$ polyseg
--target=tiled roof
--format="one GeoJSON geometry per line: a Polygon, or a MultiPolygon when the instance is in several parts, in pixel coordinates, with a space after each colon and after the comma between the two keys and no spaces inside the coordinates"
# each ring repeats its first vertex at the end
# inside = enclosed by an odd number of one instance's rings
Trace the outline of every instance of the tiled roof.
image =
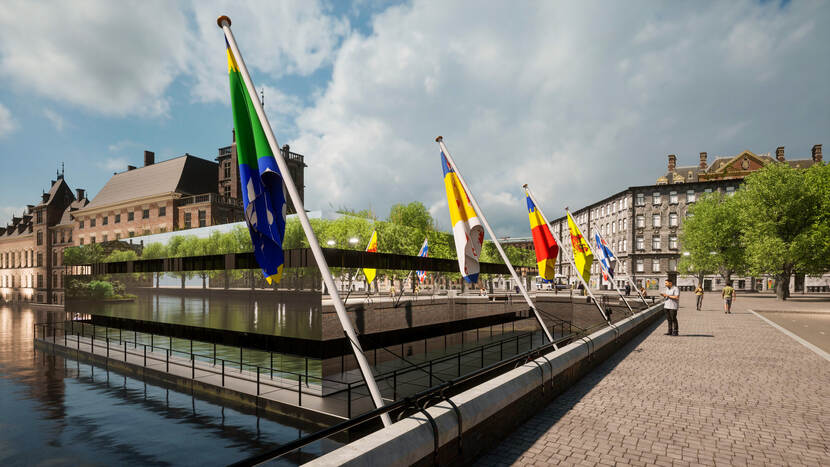
{"type": "Polygon", "coordinates": [[[85,208],[97,208],[154,195],[175,192],[185,194],[198,194],[218,191],[216,181],[218,166],[215,162],[208,161],[191,155],[186,155],[147,166],[119,173],[113,175],[102,189],[85,208]]]}
{"type": "Polygon", "coordinates": [[[90,202],[86,199],[79,200],[75,200],[65,209],[59,222],[57,225],[72,225],[72,217],[71,213],[77,210],[86,206],[90,202]]]}

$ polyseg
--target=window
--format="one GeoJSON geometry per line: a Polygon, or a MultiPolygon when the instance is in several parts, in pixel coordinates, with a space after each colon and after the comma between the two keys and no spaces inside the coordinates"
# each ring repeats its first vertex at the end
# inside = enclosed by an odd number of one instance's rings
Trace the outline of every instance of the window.
{"type": "Polygon", "coordinates": [[[60,242],[63,243],[65,242],[65,232],[63,231],[61,231],[60,238],[60,242]]]}
{"type": "Polygon", "coordinates": [[[204,210],[199,210],[198,213],[198,223],[199,227],[205,227],[206,225],[206,211],[204,210]]]}
{"type": "Polygon", "coordinates": [[[621,221],[623,222],[622,230],[627,230],[627,218],[625,218],[621,221]]]}
{"type": "Polygon", "coordinates": [[[670,204],[678,204],[678,193],[675,191],[671,191],[670,194],[670,204]]]}
{"type": "Polygon", "coordinates": [[[120,233],[116,233],[116,240],[120,240],[121,239],[121,235],[120,233]]]}
{"type": "Polygon", "coordinates": [[[69,231],[68,233],[68,237],[67,242],[71,243],[72,241],[72,231],[69,231]]]}
{"type": "Polygon", "coordinates": [[[144,229],[143,231],[143,235],[149,235],[151,234],[151,230],[149,229],[144,229]]]}
{"type": "Polygon", "coordinates": [[[130,238],[134,237],[135,234],[134,231],[130,230],[128,233],[128,235],[130,238]]]}
{"type": "Polygon", "coordinates": [[[130,211],[132,212],[128,212],[128,222],[134,220],[134,212],[130,211]]]}
{"type": "Polygon", "coordinates": [[[53,251],[52,260],[53,265],[57,265],[57,251],[53,251]]]}
{"type": "Polygon", "coordinates": [[[184,212],[184,228],[187,229],[191,228],[191,214],[190,212],[186,212],[185,214],[184,212]]]}
{"type": "Polygon", "coordinates": [[[108,225],[108,216],[104,216],[102,219],[102,225],[108,225]]]}
{"type": "Polygon", "coordinates": [[[163,217],[166,216],[166,206],[162,206],[158,208],[158,215],[159,217],[163,217]]]}
{"type": "Polygon", "coordinates": [[[224,185],[223,188],[223,194],[228,197],[230,197],[230,193],[231,189],[230,185],[224,185]]]}
{"type": "Polygon", "coordinates": [[[675,259],[670,259],[669,262],[669,271],[673,272],[677,271],[677,260],[675,259]]]}
{"type": "Polygon", "coordinates": [[[661,248],[661,239],[659,236],[656,236],[652,237],[652,249],[655,250],[660,250],[661,248]]]}
{"type": "Polygon", "coordinates": [[[231,176],[231,171],[230,162],[228,161],[227,160],[224,164],[224,178],[230,178],[231,176]]]}
{"type": "Polygon", "coordinates": [[[652,272],[660,272],[660,260],[658,259],[653,259],[652,264],[652,272]]]}
{"type": "Polygon", "coordinates": [[[37,267],[43,267],[43,256],[41,252],[38,252],[37,255],[37,267]]]}
{"type": "Polygon", "coordinates": [[[601,216],[604,216],[605,214],[605,208],[603,205],[601,208],[601,216]]]}
{"type": "Polygon", "coordinates": [[[37,224],[39,224],[43,223],[43,212],[42,210],[38,210],[36,213],[36,220],[37,224]]]}
{"type": "Polygon", "coordinates": [[[660,192],[653,192],[652,199],[653,197],[653,204],[656,205],[661,204],[661,196],[660,192]]]}
{"type": "Polygon", "coordinates": [[[637,215],[635,219],[637,229],[638,228],[644,228],[645,226],[644,215],[637,215]]]}
{"type": "Polygon", "coordinates": [[[142,212],[142,219],[149,219],[149,209],[143,209],[142,212]]]}
{"type": "Polygon", "coordinates": [[[623,242],[622,251],[627,251],[627,239],[624,239],[623,242]]]}
{"type": "Polygon", "coordinates": [[[79,238],[79,243],[80,245],[84,245],[85,241],[86,240],[82,237],[79,238]]]}
{"type": "Polygon", "coordinates": [[[678,217],[677,213],[670,213],[669,216],[669,226],[672,227],[677,227],[678,225],[678,217]]]}
{"type": "Polygon", "coordinates": [[[644,194],[642,193],[637,193],[636,196],[635,205],[637,206],[641,206],[645,205],[645,201],[644,194]]]}
{"type": "Polygon", "coordinates": [[[703,191],[705,191],[705,193],[712,193],[712,189],[711,188],[707,188],[703,191]]]}
{"type": "Polygon", "coordinates": [[[96,243],[96,239],[95,236],[91,236],[90,238],[90,242],[91,244],[95,244],[96,243]]]}
{"type": "Polygon", "coordinates": [[[119,213],[120,214],[115,214],[115,218],[114,221],[116,224],[120,223],[121,219],[121,214],[119,213]]]}
{"type": "Polygon", "coordinates": [[[733,186],[728,186],[727,185],[726,190],[727,195],[734,195],[735,191],[735,187],[733,186]]]}
{"type": "Polygon", "coordinates": [[[691,203],[695,202],[696,199],[695,192],[694,190],[688,190],[686,194],[686,201],[687,203],[691,203]]]}
{"type": "Polygon", "coordinates": [[[678,247],[678,237],[673,235],[669,237],[669,248],[675,251],[678,247]]]}
{"type": "Polygon", "coordinates": [[[617,243],[617,251],[619,252],[623,251],[622,246],[622,240],[619,240],[617,243]]]}
{"type": "Polygon", "coordinates": [[[90,227],[95,227],[96,225],[96,218],[90,218],[90,224],[89,222],[90,227]]]}
{"type": "Polygon", "coordinates": [[[635,249],[638,250],[644,250],[644,238],[642,237],[636,237],[635,241],[636,241],[635,245],[635,249]]]}
{"type": "Polygon", "coordinates": [[[615,233],[616,233],[616,223],[611,222],[613,223],[611,224],[612,230],[612,234],[615,233]]]}
{"type": "Polygon", "coordinates": [[[82,219],[79,223],[79,229],[83,229],[84,227],[84,222],[82,219]]]}
{"type": "Polygon", "coordinates": [[[37,245],[42,245],[43,243],[43,232],[39,230],[37,233],[37,245]]]}
{"type": "Polygon", "coordinates": [[[103,234],[102,238],[102,242],[107,242],[108,240],[108,236],[107,234],[103,234]]]}
{"type": "Polygon", "coordinates": [[[637,259],[635,265],[636,263],[636,272],[640,272],[640,273],[644,272],[644,261],[641,259],[637,259]]]}
{"type": "Polygon", "coordinates": [[[653,217],[653,227],[656,228],[660,228],[661,226],[661,215],[659,214],[653,214],[652,219],[653,217]]]}
{"type": "Polygon", "coordinates": [[[38,274],[37,277],[37,282],[35,283],[35,287],[38,288],[38,287],[42,288],[45,286],[42,274],[38,274]]]}

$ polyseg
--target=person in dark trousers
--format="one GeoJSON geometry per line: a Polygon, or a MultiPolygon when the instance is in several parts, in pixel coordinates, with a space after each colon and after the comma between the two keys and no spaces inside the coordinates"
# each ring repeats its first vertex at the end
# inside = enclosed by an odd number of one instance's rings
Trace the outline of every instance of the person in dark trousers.
{"type": "Polygon", "coordinates": [[[672,281],[667,279],[665,282],[665,288],[661,294],[665,299],[664,306],[664,310],[666,314],[668,326],[668,331],[665,335],[678,336],[678,327],[677,314],[679,306],[679,291],[677,287],[673,285],[672,281]]]}
{"type": "Polygon", "coordinates": [[[731,307],[733,302],[735,298],[735,290],[732,285],[732,281],[728,281],[726,286],[722,290],[722,297],[724,301],[724,310],[726,314],[731,314],[731,307]]]}
{"type": "Polygon", "coordinates": [[[625,287],[625,296],[629,296],[630,292],[631,292],[631,288],[630,284],[626,284],[625,287]]]}
{"type": "Polygon", "coordinates": [[[696,310],[701,310],[703,300],[704,292],[704,291],[700,284],[698,284],[695,290],[696,300],[696,310]]]}

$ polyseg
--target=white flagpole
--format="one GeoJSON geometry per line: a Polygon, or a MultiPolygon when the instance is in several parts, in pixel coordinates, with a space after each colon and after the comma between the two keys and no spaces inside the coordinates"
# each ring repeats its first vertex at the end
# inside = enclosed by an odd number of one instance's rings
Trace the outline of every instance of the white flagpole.
{"type": "Polygon", "coordinates": [[[455,172],[458,179],[466,193],[476,213],[480,218],[483,225],[487,231],[517,284],[523,296],[548,340],[553,343],[554,349],[559,349],[555,343],[552,335],[545,324],[537,309],[531,300],[523,284],[508,258],[496,236],[482,212],[473,194],[465,182],[462,176],[444,143],[442,136],[438,136],[436,140],[448,162],[455,172]]]}
{"type": "MultiPolygon", "coordinates": [[[[330,295],[340,322],[349,341],[363,377],[376,408],[383,407],[383,399],[372,372],[370,365],[363,352],[353,327],[332,276],[317,238],[312,229],[298,191],[290,174],[289,169],[283,158],[269,122],[260,101],[257,97],[256,91],[230,28],[231,22],[227,16],[220,16],[217,20],[217,24],[223,31],[236,61],[252,102],[278,166],[282,174],[284,183],[307,238],[314,257],[330,295]]],[[[384,425],[389,427],[392,423],[388,414],[382,414],[381,418],[384,425]]]]}
{"type": "MultiPolygon", "coordinates": [[[[632,314],[634,313],[632,308],[619,288],[615,281],[613,273],[611,273],[600,260],[599,262],[600,266],[606,273],[610,279],[610,281],[614,288],[618,293],[620,297],[623,301],[629,310],[632,314]]],[[[596,231],[595,236],[598,235],[602,238],[601,234],[599,232],[595,223],[592,223],[593,229],[596,231]]],[[[591,241],[588,245],[590,246],[591,241]]],[[[613,256],[613,250],[612,252],[613,256]]]]}
{"type": "MultiPolygon", "coordinates": [[[[599,310],[604,319],[610,324],[610,321],[605,312],[590,289],[590,288],[582,276],[577,269],[573,257],[573,250],[571,250],[572,253],[568,260],[572,267],[575,274],[580,280],[581,282],[599,310]]],[[[564,248],[562,243],[554,231],[555,229],[551,228],[548,220],[544,214],[539,204],[536,200],[527,184],[523,185],[526,193],[539,211],[542,218],[545,223],[549,228],[554,238],[560,246],[560,248],[564,248]]]]}
{"type": "Polygon", "coordinates": [[[630,272],[628,272],[626,267],[626,277],[628,281],[632,286],[646,307],[648,307],[648,305],[645,299],[645,298],[637,287],[632,278],[630,272]]]}

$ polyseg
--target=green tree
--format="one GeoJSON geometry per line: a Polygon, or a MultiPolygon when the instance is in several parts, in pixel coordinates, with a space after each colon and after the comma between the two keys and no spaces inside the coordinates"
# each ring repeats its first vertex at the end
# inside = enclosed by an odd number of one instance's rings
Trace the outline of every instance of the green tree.
{"type": "Polygon", "coordinates": [[[101,261],[106,262],[117,262],[135,260],[139,258],[135,251],[131,250],[117,250],[112,252],[108,255],[101,261]]]}
{"type": "Polygon", "coordinates": [[[788,298],[790,278],[795,272],[811,275],[819,275],[830,270],[830,193],[830,166],[822,164],[815,165],[807,170],[795,169],[786,164],[772,164],[746,178],[735,199],[742,229],[740,238],[746,247],[746,255],[750,271],[756,274],[772,274],[776,279],[776,294],[779,301],[788,298]]]}
{"type": "Polygon", "coordinates": [[[71,247],[64,249],[64,264],[69,265],[81,265],[97,263],[101,262],[104,259],[105,255],[103,248],[100,244],[92,244],[88,245],[71,247]]]}
{"type": "Polygon", "coordinates": [[[420,201],[414,201],[408,204],[396,204],[391,207],[388,218],[388,222],[413,228],[422,231],[427,231],[434,230],[435,226],[435,221],[425,206],[420,201]]]}
{"type": "Polygon", "coordinates": [[[689,208],[688,217],[681,226],[680,239],[684,261],[687,268],[692,268],[699,275],[704,272],[716,271],[728,282],[733,274],[746,272],[745,250],[740,238],[741,227],[738,221],[739,211],[736,198],[719,193],[713,193],[702,198],[689,208]]]}

